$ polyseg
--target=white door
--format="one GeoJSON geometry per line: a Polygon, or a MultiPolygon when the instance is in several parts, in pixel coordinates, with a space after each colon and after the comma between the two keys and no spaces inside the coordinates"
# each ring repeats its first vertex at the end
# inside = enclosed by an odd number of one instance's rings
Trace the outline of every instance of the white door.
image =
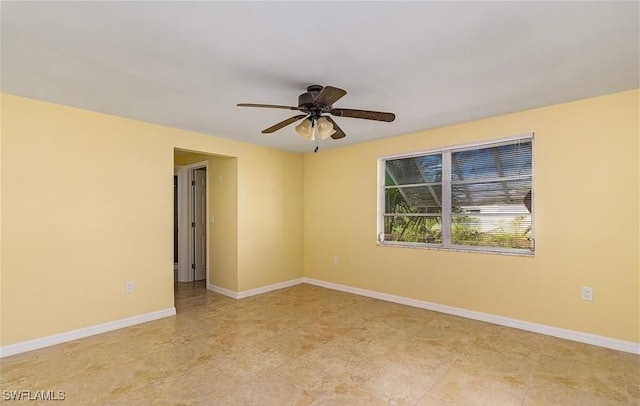
{"type": "Polygon", "coordinates": [[[206,203],[206,169],[197,169],[193,171],[194,173],[193,191],[194,213],[193,227],[194,235],[194,244],[193,257],[194,259],[192,267],[195,271],[195,280],[201,280],[206,279],[206,254],[207,250],[206,231],[207,224],[206,203]]]}

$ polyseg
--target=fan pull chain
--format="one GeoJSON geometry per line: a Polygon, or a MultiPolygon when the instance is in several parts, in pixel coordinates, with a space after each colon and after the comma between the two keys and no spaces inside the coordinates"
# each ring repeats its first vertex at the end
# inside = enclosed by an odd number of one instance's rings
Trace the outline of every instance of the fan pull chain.
{"type": "Polygon", "coordinates": [[[317,131],[316,121],[315,118],[312,120],[313,136],[314,136],[313,139],[315,140],[316,146],[314,150],[314,153],[317,153],[319,149],[319,139],[317,131]]]}

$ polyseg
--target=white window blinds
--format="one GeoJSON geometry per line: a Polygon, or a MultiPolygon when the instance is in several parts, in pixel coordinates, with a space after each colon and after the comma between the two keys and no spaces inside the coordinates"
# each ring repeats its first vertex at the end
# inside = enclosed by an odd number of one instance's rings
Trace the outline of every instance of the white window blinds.
{"type": "Polygon", "coordinates": [[[384,208],[380,221],[380,240],[385,243],[405,245],[420,245],[444,248],[512,252],[533,252],[532,198],[533,194],[533,136],[528,136],[506,141],[447,149],[405,157],[383,159],[384,183],[381,188],[384,201],[384,208]]]}

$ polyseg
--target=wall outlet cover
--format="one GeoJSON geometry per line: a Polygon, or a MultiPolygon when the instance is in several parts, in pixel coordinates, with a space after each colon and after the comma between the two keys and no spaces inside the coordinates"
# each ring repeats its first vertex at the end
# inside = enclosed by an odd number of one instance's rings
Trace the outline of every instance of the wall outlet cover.
{"type": "Polygon", "coordinates": [[[125,293],[131,293],[134,291],[135,287],[135,281],[127,281],[125,284],[125,293]]]}

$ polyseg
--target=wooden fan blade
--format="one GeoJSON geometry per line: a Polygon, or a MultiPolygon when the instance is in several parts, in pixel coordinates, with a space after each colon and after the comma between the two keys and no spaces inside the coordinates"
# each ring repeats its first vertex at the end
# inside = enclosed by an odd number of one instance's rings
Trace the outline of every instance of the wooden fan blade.
{"type": "Polygon", "coordinates": [[[332,123],[333,127],[336,132],[330,136],[333,139],[340,139],[345,137],[346,135],[343,131],[332,118],[328,116],[324,116],[326,119],[332,123]]]}
{"type": "Polygon", "coordinates": [[[300,110],[300,108],[291,106],[277,105],[264,104],[244,103],[240,103],[236,105],[239,107],[249,107],[270,108],[285,109],[290,110],[300,110]]]}
{"type": "Polygon", "coordinates": [[[307,116],[308,115],[305,114],[301,115],[297,115],[290,118],[274,125],[262,131],[262,133],[272,133],[301,119],[307,117],[307,116]]]}
{"type": "Polygon", "coordinates": [[[364,110],[348,109],[332,109],[329,113],[335,116],[355,118],[373,120],[387,122],[392,122],[395,118],[395,114],[386,112],[368,111],[364,110]]]}
{"type": "Polygon", "coordinates": [[[330,86],[325,86],[315,99],[313,104],[318,104],[328,106],[330,106],[345,95],[348,93],[345,90],[338,88],[330,86]]]}

